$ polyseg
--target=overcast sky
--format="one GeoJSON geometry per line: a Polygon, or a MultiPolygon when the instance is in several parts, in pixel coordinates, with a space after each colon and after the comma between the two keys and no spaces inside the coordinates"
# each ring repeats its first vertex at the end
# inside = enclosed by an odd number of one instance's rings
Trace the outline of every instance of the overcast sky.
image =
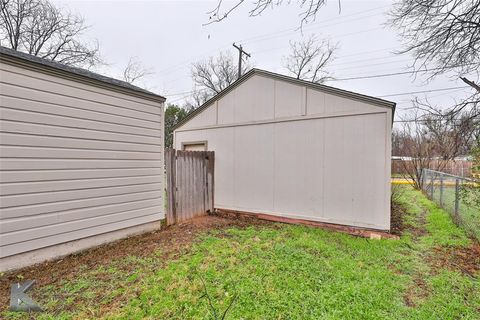
{"type": "MultiPolygon", "coordinates": [[[[327,6],[321,9],[315,21],[304,26],[303,33],[298,29],[300,22],[299,15],[301,10],[293,0],[292,4],[268,9],[260,17],[249,17],[248,13],[252,0],[248,0],[224,21],[206,26],[201,25],[209,21],[206,12],[214,8],[217,1],[65,1],[54,1],[60,6],[83,16],[90,28],[85,34],[85,38],[98,40],[102,57],[109,65],[100,71],[118,77],[130,58],[135,57],[154,72],[141,85],[167,97],[167,102],[181,104],[193,87],[190,73],[191,63],[228,50],[237,55],[232,45],[233,41],[243,45],[244,49],[252,55],[250,62],[256,67],[275,72],[287,74],[284,66],[284,58],[289,52],[289,42],[314,34],[319,38],[326,38],[339,44],[335,59],[327,69],[338,79],[408,71],[412,61],[411,56],[394,54],[401,48],[401,42],[396,31],[385,25],[393,1],[352,1],[342,0],[340,14],[337,1],[329,0],[327,6]]],[[[417,74],[416,78],[406,75],[342,81],[328,81],[328,85],[397,102],[397,115],[401,115],[411,105],[409,101],[416,95],[403,93],[434,90],[434,92],[415,94],[422,98],[427,97],[436,104],[447,106],[457,99],[471,92],[464,83],[447,74],[427,83],[425,75],[417,74]],[[461,89],[438,90],[457,87],[461,89]]]]}

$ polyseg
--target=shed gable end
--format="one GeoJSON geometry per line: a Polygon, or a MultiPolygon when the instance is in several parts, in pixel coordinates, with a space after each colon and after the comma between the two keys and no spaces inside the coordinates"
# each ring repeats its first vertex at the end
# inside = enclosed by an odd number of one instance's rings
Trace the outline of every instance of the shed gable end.
{"type": "Polygon", "coordinates": [[[200,107],[175,130],[181,131],[216,126],[255,123],[269,121],[293,119],[303,117],[322,117],[382,112],[389,112],[394,104],[378,99],[330,87],[304,81],[255,69],[244,76],[239,82],[233,84],[213,98],[205,105],[200,107]]]}

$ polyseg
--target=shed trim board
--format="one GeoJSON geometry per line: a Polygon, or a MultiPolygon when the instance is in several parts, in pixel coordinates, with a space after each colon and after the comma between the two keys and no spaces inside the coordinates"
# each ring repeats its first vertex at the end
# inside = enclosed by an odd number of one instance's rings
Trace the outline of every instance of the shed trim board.
{"type": "Polygon", "coordinates": [[[215,208],[220,209],[263,214],[298,219],[382,230],[390,230],[390,173],[391,133],[396,103],[322,85],[315,84],[257,69],[253,69],[227,88],[187,116],[174,130],[174,146],[178,149],[193,141],[208,143],[208,150],[216,153],[215,208]]]}
{"type": "Polygon", "coordinates": [[[294,78],[260,69],[256,68],[253,68],[246,73],[236,81],[208,100],[199,107],[190,112],[184,119],[174,126],[174,131],[210,106],[211,103],[218,100],[242,83],[254,75],[259,75],[287,82],[304,86],[318,90],[350,98],[375,104],[381,106],[395,109],[396,104],[393,102],[378,98],[353,92],[325,85],[294,78]]]}
{"type": "Polygon", "coordinates": [[[159,229],[165,216],[164,172],[163,168],[164,156],[164,97],[121,81],[0,47],[0,272],[51,259],[134,234],[159,229]]]}
{"type": "MultiPolygon", "coordinates": [[[[296,121],[302,121],[320,119],[327,118],[346,117],[366,115],[378,114],[382,114],[386,113],[381,111],[379,112],[375,112],[353,113],[340,113],[336,114],[324,115],[302,116],[301,118],[297,117],[284,118],[272,120],[262,121],[257,121],[237,123],[217,125],[206,126],[194,127],[186,129],[176,129],[175,132],[194,131],[198,130],[211,129],[223,128],[244,126],[261,125],[267,124],[287,122],[296,121]]],[[[185,142],[185,144],[192,144],[196,142],[185,142]]],[[[201,143],[208,143],[208,141],[201,141],[201,143]]]]}

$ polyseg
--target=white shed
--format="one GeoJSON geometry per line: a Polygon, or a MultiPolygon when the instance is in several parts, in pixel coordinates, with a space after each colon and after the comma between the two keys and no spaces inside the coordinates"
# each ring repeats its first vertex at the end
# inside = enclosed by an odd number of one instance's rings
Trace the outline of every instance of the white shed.
{"type": "Polygon", "coordinates": [[[20,267],[63,255],[133,234],[160,228],[160,220],[164,218],[163,123],[163,108],[164,98],[124,82],[109,78],[80,69],[72,68],[8,49],[0,47],[0,271],[20,267]]]}
{"type": "Polygon", "coordinates": [[[390,230],[390,197],[391,129],[395,103],[323,85],[316,84],[261,70],[253,69],[192,113],[175,128],[174,135],[175,149],[215,151],[215,208],[250,213],[268,214],[282,217],[384,230],[390,230]]]}

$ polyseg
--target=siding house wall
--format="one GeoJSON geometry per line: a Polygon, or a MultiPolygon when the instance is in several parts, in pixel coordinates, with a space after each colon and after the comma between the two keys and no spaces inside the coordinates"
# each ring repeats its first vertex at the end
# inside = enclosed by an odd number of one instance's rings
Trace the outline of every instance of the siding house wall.
{"type": "Polygon", "coordinates": [[[177,128],[174,135],[174,142],[177,149],[190,141],[206,141],[210,151],[215,151],[215,207],[240,211],[269,214],[286,217],[386,230],[390,229],[390,168],[392,107],[325,91],[266,75],[261,72],[255,72],[250,77],[224,95],[208,103],[208,107],[177,128]]]}
{"type": "MultiPolygon", "coordinates": [[[[143,225],[154,223],[159,227],[159,220],[164,219],[163,126],[163,101],[159,99],[146,99],[123,90],[76,80],[43,70],[37,66],[30,68],[28,63],[21,65],[2,60],[0,67],[0,270],[18,267],[27,263],[14,260],[17,255],[39,249],[115,231],[115,239],[129,234],[128,229],[134,227],[137,233],[143,225]]],[[[97,244],[96,240],[90,240],[88,246],[97,244]]],[[[77,250],[73,246],[66,253],[77,250]]]]}

